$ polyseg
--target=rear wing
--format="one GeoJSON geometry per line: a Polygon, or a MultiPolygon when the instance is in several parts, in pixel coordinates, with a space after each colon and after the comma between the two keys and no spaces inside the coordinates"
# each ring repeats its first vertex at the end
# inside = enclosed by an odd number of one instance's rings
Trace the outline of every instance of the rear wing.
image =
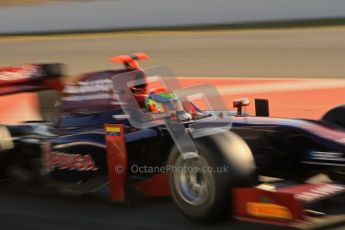
{"type": "Polygon", "coordinates": [[[22,92],[34,91],[46,89],[53,89],[62,90],[62,84],[59,78],[64,76],[64,65],[57,63],[55,64],[34,64],[17,66],[4,68],[0,68],[0,95],[4,95],[22,92]]]}

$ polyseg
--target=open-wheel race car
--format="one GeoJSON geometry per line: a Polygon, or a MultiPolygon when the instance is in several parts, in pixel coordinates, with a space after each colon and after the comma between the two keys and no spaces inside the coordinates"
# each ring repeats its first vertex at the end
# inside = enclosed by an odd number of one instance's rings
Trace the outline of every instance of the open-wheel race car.
{"type": "Polygon", "coordinates": [[[1,171],[4,186],[12,186],[22,188],[27,186],[82,194],[87,193],[108,192],[110,200],[118,202],[146,197],[171,196],[180,211],[188,218],[200,222],[207,222],[221,220],[231,215],[242,219],[289,225],[308,221],[308,215],[321,216],[325,214],[315,203],[339,196],[345,191],[345,110],[343,106],[332,109],[320,120],[268,118],[268,100],[256,99],[256,115],[249,115],[241,111],[249,102],[245,99],[234,101],[235,110],[203,110],[187,96],[169,85],[155,85],[152,79],[160,79],[165,73],[143,71],[136,62],[148,58],[145,54],[118,56],[112,60],[126,64],[125,68],[84,74],[76,81],[63,85],[55,78],[65,75],[48,65],[31,65],[31,69],[15,68],[0,70],[1,95],[56,88],[61,94],[54,116],[45,121],[16,124],[4,124],[0,127],[1,171]],[[322,173],[328,175],[332,181],[314,184],[306,183],[307,179],[322,173]],[[278,178],[282,180],[262,183],[258,175],[278,178]]]}

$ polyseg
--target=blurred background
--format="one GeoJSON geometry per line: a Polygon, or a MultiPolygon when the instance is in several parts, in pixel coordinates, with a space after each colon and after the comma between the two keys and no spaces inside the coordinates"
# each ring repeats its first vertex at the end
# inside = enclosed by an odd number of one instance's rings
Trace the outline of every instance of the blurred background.
{"type": "Polygon", "coordinates": [[[212,1],[202,0],[131,0],[53,1],[35,0],[7,1],[1,0],[0,5],[0,62],[2,66],[29,63],[63,62],[69,65],[68,77],[91,71],[118,68],[108,60],[110,56],[140,52],[147,52],[151,57],[150,61],[142,63],[145,68],[154,65],[168,66],[180,77],[194,77],[193,84],[200,83],[201,79],[212,78],[211,82],[217,84],[230,106],[232,98],[248,96],[251,100],[255,97],[270,98],[271,115],[282,117],[294,117],[319,118],[328,109],[343,102],[345,44],[345,2],[337,0],[216,0],[212,1]],[[237,81],[233,78],[260,78],[260,82],[251,80],[237,81]],[[301,78],[291,83],[291,78],[301,78]],[[316,82],[309,79],[319,78],[316,82]],[[271,78],[280,80],[271,82],[271,78]]]}
{"type": "Polygon", "coordinates": [[[319,118],[328,108],[343,102],[342,90],[345,85],[343,78],[345,70],[345,2],[337,0],[216,0],[212,1],[202,0],[131,0],[53,1],[35,0],[7,1],[1,0],[0,5],[0,62],[2,66],[29,63],[63,62],[69,65],[69,72],[65,75],[72,76],[91,71],[114,68],[114,63],[109,62],[109,56],[139,52],[147,52],[151,57],[150,61],[143,63],[144,67],[155,65],[167,66],[180,77],[192,77],[200,79],[210,78],[222,87],[220,91],[227,95],[226,99],[230,105],[233,98],[246,96],[252,99],[256,97],[269,98],[271,102],[271,115],[276,116],[319,118]],[[287,84],[283,82],[259,81],[268,85],[258,85],[257,81],[232,81],[228,78],[269,78],[291,80],[290,78],[319,78],[319,82],[291,82],[287,84]],[[254,88],[242,86],[248,84],[256,83],[254,88]],[[339,80],[329,82],[332,77],[339,80]],[[242,89],[232,90],[236,86],[242,89]],[[222,76],[227,79],[225,84],[222,76]],[[278,92],[271,91],[278,88],[278,92]],[[297,95],[291,98],[292,93],[297,95]]]}
{"type": "MultiPolygon", "coordinates": [[[[86,72],[121,67],[109,61],[109,57],[117,55],[138,52],[145,52],[152,56],[150,60],[142,63],[143,67],[158,65],[166,66],[173,70],[185,86],[207,83],[216,84],[230,108],[232,100],[241,97],[258,98],[268,98],[270,102],[271,115],[279,117],[298,117],[319,119],[325,111],[332,107],[344,103],[345,79],[345,1],[333,0],[182,0],[56,0],[14,0],[10,1],[0,0],[0,66],[9,66],[30,63],[41,63],[60,62],[68,64],[67,80],[86,72]]],[[[159,201],[147,206],[136,207],[135,211],[128,207],[120,207],[94,201],[88,206],[81,197],[67,203],[64,198],[16,197],[5,195],[0,198],[0,219],[5,229],[73,229],[118,226],[136,229],[143,226],[152,229],[170,226],[170,228],[201,228],[191,224],[179,215],[172,204],[159,201]],[[136,219],[140,224],[133,224],[132,218],[136,219]],[[14,221],[20,218],[24,223],[14,221]]],[[[235,229],[255,229],[257,225],[238,223],[232,226],[235,229]]],[[[211,228],[229,228],[228,224],[211,228]]]]}
{"type": "Polygon", "coordinates": [[[343,62],[345,54],[344,49],[345,32],[342,26],[345,22],[345,2],[337,0],[220,0],[209,1],[205,0],[121,0],[67,1],[59,0],[55,1],[33,0],[9,1],[0,0],[0,35],[3,39],[0,45],[1,51],[0,64],[5,65],[41,61],[49,62],[53,60],[70,64],[70,75],[97,69],[114,67],[107,60],[108,56],[141,51],[147,52],[152,58],[148,65],[155,64],[168,66],[175,70],[178,75],[185,76],[263,77],[342,77],[345,69],[343,62]],[[32,35],[15,39],[5,35],[20,35],[32,35]],[[51,35],[57,36],[41,36],[37,38],[32,34],[51,35]],[[60,36],[74,32],[74,36],[60,36]]]}

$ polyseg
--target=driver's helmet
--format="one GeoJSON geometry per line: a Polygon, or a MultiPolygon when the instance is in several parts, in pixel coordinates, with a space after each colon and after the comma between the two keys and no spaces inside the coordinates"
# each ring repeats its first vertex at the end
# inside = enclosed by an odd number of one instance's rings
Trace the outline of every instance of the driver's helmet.
{"type": "Polygon", "coordinates": [[[166,89],[160,88],[162,89],[157,89],[149,93],[148,97],[145,100],[145,107],[151,112],[165,112],[174,111],[178,110],[178,100],[174,92],[168,89],[166,89]]]}
{"type": "Polygon", "coordinates": [[[161,88],[153,91],[149,93],[148,97],[145,100],[145,108],[149,110],[147,111],[154,112],[176,112],[176,114],[179,120],[187,120],[191,119],[191,115],[184,111],[184,109],[181,103],[176,95],[172,90],[168,89],[161,88]]]}

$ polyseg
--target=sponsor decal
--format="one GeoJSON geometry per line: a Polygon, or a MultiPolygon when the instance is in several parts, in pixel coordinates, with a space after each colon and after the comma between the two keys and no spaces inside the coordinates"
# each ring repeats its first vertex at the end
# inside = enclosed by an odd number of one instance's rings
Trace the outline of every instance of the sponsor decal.
{"type": "Polygon", "coordinates": [[[292,215],[290,211],[287,207],[271,203],[270,203],[249,202],[246,205],[248,214],[255,217],[262,218],[270,218],[277,219],[290,220],[292,219],[292,215]]]}
{"type": "Polygon", "coordinates": [[[168,118],[171,118],[175,116],[176,114],[176,112],[171,112],[171,111],[169,112],[160,112],[152,113],[148,114],[148,119],[152,121],[160,120],[168,118]]]}
{"type": "Polygon", "coordinates": [[[113,98],[112,95],[107,94],[103,93],[101,94],[86,95],[78,96],[67,96],[62,98],[63,101],[69,101],[74,102],[83,101],[94,100],[109,99],[113,98]]]}
{"type": "Polygon", "coordinates": [[[345,142],[345,138],[340,138],[335,140],[338,142],[344,144],[345,142]]]}
{"type": "Polygon", "coordinates": [[[11,68],[4,70],[0,70],[0,81],[15,81],[27,79],[40,76],[40,72],[38,67],[37,69],[37,66],[31,65],[24,65],[22,66],[11,68]]]}
{"type": "Polygon", "coordinates": [[[295,195],[296,199],[298,199],[305,202],[311,202],[337,194],[344,192],[345,192],[345,187],[344,185],[330,184],[325,184],[323,185],[322,185],[312,188],[311,189],[295,195]]]}
{"type": "Polygon", "coordinates": [[[100,79],[102,80],[84,81],[79,81],[75,83],[71,84],[66,84],[62,92],[66,95],[62,98],[63,101],[72,102],[84,101],[101,100],[111,100],[117,101],[119,96],[115,93],[114,93],[112,85],[112,81],[108,79],[100,79]]]}
{"type": "Polygon", "coordinates": [[[45,174],[54,171],[55,169],[64,170],[88,171],[94,171],[98,170],[98,168],[95,163],[91,155],[87,154],[71,154],[60,152],[54,151],[50,151],[50,147],[48,143],[47,143],[42,146],[43,154],[43,162],[45,174]]]}
{"type": "Polygon", "coordinates": [[[106,135],[111,136],[120,136],[121,134],[121,128],[119,127],[107,126],[105,127],[106,133],[106,135]]]}
{"type": "Polygon", "coordinates": [[[340,152],[330,152],[314,151],[310,151],[309,156],[310,159],[313,160],[319,160],[336,161],[345,161],[345,158],[343,156],[344,154],[340,152]]]}
{"type": "Polygon", "coordinates": [[[113,92],[112,81],[108,79],[101,79],[103,80],[85,81],[78,81],[77,83],[73,84],[67,84],[64,89],[63,92],[63,93],[74,94],[89,93],[102,92],[113,92]]]}

